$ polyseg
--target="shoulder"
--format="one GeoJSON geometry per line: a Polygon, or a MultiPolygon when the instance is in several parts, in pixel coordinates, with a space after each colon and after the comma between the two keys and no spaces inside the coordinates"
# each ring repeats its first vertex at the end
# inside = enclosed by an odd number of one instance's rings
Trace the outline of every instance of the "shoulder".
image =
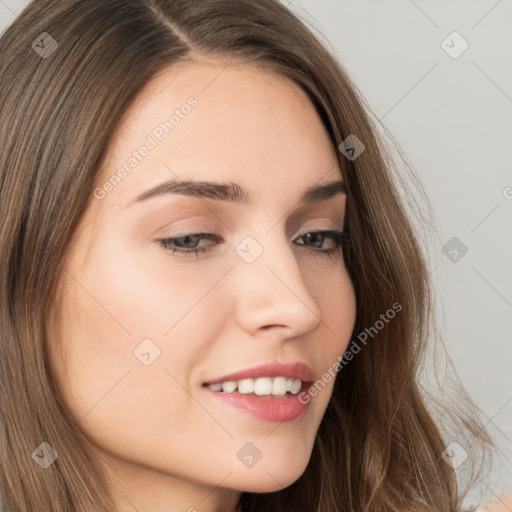
{"type": "Polygon", "coordinates": [[[479,506],[475,508],[475,512],[512,512],[512,494],[506,494],[499,497],[479,506]]]}

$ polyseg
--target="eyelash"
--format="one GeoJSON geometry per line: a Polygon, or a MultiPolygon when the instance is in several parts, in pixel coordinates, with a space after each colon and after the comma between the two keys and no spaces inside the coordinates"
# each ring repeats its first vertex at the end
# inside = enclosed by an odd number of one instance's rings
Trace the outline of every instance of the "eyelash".
{"type": "MultiPolygon", "coordinates": [[[[326,236],[334,241],[335,245],[332,249],[322,250],[317,250],[313,249],[313,253],[331,257],[335,257],[342,253],[349,241],[349,235],[346,231],[328,230],[322,231],[314,231],[305,233],[299,236],[297,239],[305,237],[308,235],[316,235],[320,234],[326,236]]],[[[195,233],[184,231],[179,233],[177,237],[168,238],[157,240],[164,249],[173,253],[179,253],[188,256],[194,253],[197,258],[200,252],[207,252],[211,249],[198,248],[200,249],[190,249],[186,250],[179,248],[168,248],[168,244],[174,243],[178,240],[189,237],[195,237],[201,239],[206,239],[215,240],[220,238],[219,236],[212,233],[195,233]]],[[[302,246],[307,244],[298,244],[302,246]]]]}

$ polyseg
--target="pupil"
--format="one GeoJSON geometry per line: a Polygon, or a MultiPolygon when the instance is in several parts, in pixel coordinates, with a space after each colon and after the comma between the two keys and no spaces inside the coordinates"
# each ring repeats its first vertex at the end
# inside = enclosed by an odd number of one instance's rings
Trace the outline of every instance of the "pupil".
{"type": "MultiPolygon", "coordinates": [[[[187,245],[189,244],[191,239],[193,239],[193,235],[187,235],[177,239],[178,244],[180,245],[179,241],[180,242],[185,245],[187,245]]],[[[196,243],[192,245],[192,247],[196,247],[198,241],[196,237],[196,243]]]]}
{"type": "Polygon", "coordinates": [[[321,233],[309,233],[308,235],[307,233],[308,241],[313,241],[313,244],[317,247],[321,247],[322,245],[323,234],[321,233]],[[316,243],[314,237],[317,237],[316,243]]]}

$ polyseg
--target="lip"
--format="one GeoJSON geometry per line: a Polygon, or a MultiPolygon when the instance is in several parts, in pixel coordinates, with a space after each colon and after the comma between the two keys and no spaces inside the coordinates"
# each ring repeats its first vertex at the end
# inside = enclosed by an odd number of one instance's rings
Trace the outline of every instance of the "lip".
{"type": "Polygon", "coordinates": [[[229,381],[238,381],[244,379],[266,377],[275,377],[282,376],[287,378],[300,379],[305,383],[312,383],[315,379],[314,373],[310,366],[301,362],[287,363],[285,364],[272,362],[262,364],[254,367],[207,381],[204,385],[217,384],[229,381]]]}
{"type": "Polygon", "coordinates": [[[250,394],[242,394],[237,392],[231,393],[227,393],[214,391],[207,387],[204,388],[206,392],[220,400],[221,402],[253,417],[268,422],[277,422],[281,423],[295,420],[303,416],[307,411],[311,397],[307,394],[311,383],[303,382],[301,389],[298,394],[287,397],[276,397],[268,395],[264,396],[258,396],[250,394]]]}

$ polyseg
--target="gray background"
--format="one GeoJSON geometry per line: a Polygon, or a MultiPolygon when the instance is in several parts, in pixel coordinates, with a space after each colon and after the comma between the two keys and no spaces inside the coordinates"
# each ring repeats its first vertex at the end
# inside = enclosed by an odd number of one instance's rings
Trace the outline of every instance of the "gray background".
{"type": "MultiPolygon", "coordinates": [[[[432,205],[437,221],[428,228],[429,241],[425,248],[430,255],[430,269],[436,284],[442,335],[460,377],[472,397],[488,417],[491,426],[501,429],[496,439],[505,456],[495,462],[492,475],[480,483],[479,493],[489,499],[512,488],[512,324],[511,228],[512,190],[511,160],[512,134],[512,52],[512,0],[302,0],[282,1],[299,14],[336,55],[357,85],[374,114],[396,139],[420,179],[432,205]],[[442,252],[443,246],[454,236],[455,240],[458,261],[454,262],[442,252]],[[451,35],[456,30],[469,46],[459,57],[453,58],[464,42],[451,35]],[[468,251],[461,257],[463,245],[468,251]]],[[[12,22],[28,2],[19,0],[0,0],[0,31],[12,22]]]]}

